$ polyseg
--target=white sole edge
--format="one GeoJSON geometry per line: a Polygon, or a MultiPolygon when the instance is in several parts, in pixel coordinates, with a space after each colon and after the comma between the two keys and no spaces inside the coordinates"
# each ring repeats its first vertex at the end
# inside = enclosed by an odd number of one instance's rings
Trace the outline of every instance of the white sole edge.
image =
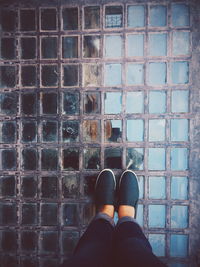
{"type": "Polygon", "coordinates": [[[116,181],[114,173],[111,169],[103,169],[99,174],[97,177],[97,179],[95,185],[95,190],[100,176],[102,173],[102,172],[106,171],[110,171],[108,172],[112,173],[114,182],[115,184],[115,188],[113,189],[116,189],[116,181]]]}

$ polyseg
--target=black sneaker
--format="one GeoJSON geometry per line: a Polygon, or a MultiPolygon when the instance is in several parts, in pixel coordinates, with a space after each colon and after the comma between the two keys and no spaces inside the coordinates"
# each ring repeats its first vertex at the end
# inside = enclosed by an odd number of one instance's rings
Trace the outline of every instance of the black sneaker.
{"type": "Polygon", "coordinates": [[[115,176],[112,170],[108,169],[105,169],[101,171],[97,178],[95,186],[95,196],[96,206],[98,207],[104,205],[114,205],[115,197],[116,181],[115,176]]]}
{"type": "Polygon", "coordinates": [[[131,206],[135,208],[135,216],[133,217],[136,217],[137,207],[139,196],[139,190],[138,179],[136,175],[133,171],[129,170],[127,170],[122,173],[122,174],[119,181],[119,205],[126,205],[131,206]]]}

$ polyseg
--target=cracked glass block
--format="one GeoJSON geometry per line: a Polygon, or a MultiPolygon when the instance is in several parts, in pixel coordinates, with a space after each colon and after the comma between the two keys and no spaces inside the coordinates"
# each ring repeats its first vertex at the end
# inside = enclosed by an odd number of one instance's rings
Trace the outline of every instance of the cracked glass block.
{"type": "Polygon", "coordinates": [[[127,66],[127,84],[130,85],[140,84],[144,84],[144,66],[143,64],[139,64],[129,63],[127,66]]]}
{"type": "Polygon", "coordinates": [[[83,57],[86,58],[99,58],[100,56],[100,36],[94,35],[96,36],[90,35],[92,36],[84,36],[83,43],[83,57]]]}
{"type": "Polygon", "coordinates": [[[98,6],[88,6],[84,7],[84,28],[87,29],[96,29],[100,28],[100,7],[98,6]]]}
{"type": "Polygon", "coordinates": [[[79,92],[64,92],[63,95],[63,113],[69,115],[78,115],[79,113],[79,92]]]}
{"type": "Polygon", "coordinates": [[[107,147],[109,148],[105,148],[104,154],[104,158],[105,162],[104,161],[105,168],[117,169],[121,169],[122,167],[122,149],[120,148],[111,148],[107,147]]]}
{"type": "Polygon", "coordinates": [[[62,138],[63,142],[67,142],[65,143],[72,142],[78,142],[79,140],[79,121],[75,120],[71,120],[66,121],[63,121],[62,124],[62,138]]]}
{"type": "Polygon", "coordinates": [[[14,92],[10,92],[6,93],[0,93],[0,114],[5,115],[16,115],[18,107],[18,94],[14,92]]]}
{"type": "Polygon", "coordinates": [[[20,51],[21,59],[35,59],[36,57],[36,38],[28,37],[24,37],[22,38],[21,39],[21,47],[20,51]]]}
{"type": "Polygon", "coordinates": [[[16,187],[15,176],[1,176],[0,179],[0,196],[3,197],[15,197],[16,195],[16,187]]]}
{"type": "Polygon", "coordinates": [[[172,25],[175,27],[181,27],[188,26],[190,25],[190,21],[189,6],[185,4],[179,3],[181,4],[177,3],[176,4],[172,4],[172,25]]]}
{"type": "Polygon", "coordinates": [[[176,234],[172,234],[170,237],[170,255],[171,257],[186,258],[188,255],[188,245],[189,241],[188,239],[188,235],[176,234]]]}
{"type": "Polygon", "coordinates": [[[190,33],[188,32],[178,31],[174,31],[173,34],[173,55],[177,56],[178,55],[188,55],[190,51],[190,33]]]}
{"type": "Polygon", "coordinates": [[[86,142],[99,142],[100,140],[101,133],[100,130],[100,121],[98,120],[84,120],[83,123],[83,140],[86,142]]]}
{"type": "Polygon", "coordinates": [[[21,234],[21,248],[23,252],[30,252],[28,253],[35,252],[37,249],[37,243],[38,239],[37,237],[37,233],[33,231],[22,231],[21,234]]]}
{"type": "Polygon", "coordinates": [[[57,28],[57,10],[52,8],[48,8],[46,9],[41,9],[41,30],[44,30],[49,31],[56,30],[57,28]]]}
{"type": "Polygon", "coordinates": [[[25,176],[21,177],[22,182],[21,183],[21,193],[24,198],[32,198],[36,197],[37,191],[37,179],[36,177],[28,176],[25,176]]]}
{"type": "Polygon", "coordinates": [[[4,170],[15,170],[17,166],[16,156],[17,157],[16,149],[3,149],[1,153],[1,160],[2,166],[0,167],[4,170]]]}
{"type": "Polygon", "coordinates": [[[42,177],[41,180],[41,198],[50,198],[52,199],[57,198],[58,190],[58,178],[53,176],[48,176],[50,177],[42,177]]]}
{"type": "Polygon", "coordinates": [[[151,6],[150,7],[150,26],[155,27],[162,27],[167,26],[167,10],[166,6],[158,5],[153,5],[151,6]]]}
{"type": "Polygon", "coordinates": [[[62,231],[62,238],[61,236],[62,244],[62,253],[66,255],[70,254],[71,255],[75,248],[78,242],[79,238],[79,232],[75,231],[62,231]]]}
{"type": "Polygon", "coordinates": [[[167,67],[166,63],[161,62],[157,63],[158,62],[153,62],[149,63],[149,84],[152,85],[161,85],[166,84],[167,80],[167,67]]]}
{"type": "Polygon", "coordinates": [[[122,6],[106,6],[105,11],[105,27],[108,28],[115,28],[122,27],[123,25],[123,11],[122,6]]]}
{"type": "Polygon", "coordinates": [[[187,90],[174,90],[173,92],[172,90],[171,107],[171,111],[174,112],[188,112],[189,108],[189,91],[187,90]]]}
{"type": "Polygon", "coordinates": [[[165,113],[166,111],[166,92],[164,91],[165,92],[159,91],[150,91],[149,94],[149,113],[165,113]]]}
{"type": "Polygon", "coordinates": [[[14,88],[16,84],[16,67],[14,66],[7,66],[3,65],[5,66],[0,66],[0,88],[14,88]]]}
{"type": "Polygon", "coordinates": [[[17,131],[16,126],[16,122],[14,121],[5,121],[1,123],[0,124],[1,131],[0,136],[0,138],[2,143],[15,143],[16,141],[17,134],[16,129],[17,131]]]}
{"type": "Polygon", "coordinates": [[[166,256],[165,255],[165,245],[166,247],[165,240],[165,235],[163,234],[149,234],[149,241],[152,247],[153,251],[154,254],[158,257],[166,256]]]}
{"type": "Polygon", "coordinates": [[[149,205],[149,227],[152,228],[165,228],[166,214],[166,206],[164,205],[149,205]]]}
{"type": "Polygon", "coordinates": [[[36,98],[36,94],[34,93],[24,93],[26,94],[21,94],[21,110],[24,115],[35,115],[36,113],[36,102],[37,102],[36,98]]]}
{"type": "Polygon", "coordinates": [[[37,203],[25,203],[23,204],[22,205],[22,209],[21,220],[21,224],[24,225],[35,225],[37,224],[38,212],[38,208],[37,203]]]}
{"type": "Polygon", "coordinates": [[[175,199],[186,200],[188,199],[188,177],[177,177],[173,176],[171,179],[171,199],[175,199]]]}
{"type": "Polygon", "coordinates": [[[2,31],[6,31],[8,32],[15,31],[16,25],[17,16],[17,12],[14,10],[2,9],[1,12],[0,18],[1,28],[2,26],[2,31]]]}
{"type": "Polygon", "coordinates": [[[65,8],[62,10],[63,24],[63,29],[66,30],[78,30],[78,8],[76,7],[72,7],[70,8],[65,8]]]}
{"type": "Polygon", "coordinates": [[[136,119],[130,119],[132,120],[127,120],[127,130],[126,137],[128,142],[132,142],[143,141],[144,139],[144,120],[136,119]]]}
{"type": "Polygon", "coordinates": [[[189,124],[187,119],[171,119],[171,141],[188,141],[188,132],[189,124]]]}
{"type": "Polygon", "coordinates": [[[149,55],[152,56],[166,56],[167,54],[167,34],[165,33],[160,34],[156,33],[158,34],[153,33],[155,34],[150,34],[149,39],[149,55]]]}
{"type": "Polygon", "coordinates": [[[120,120],[106,120],[104,123],[104,132],[105,142],[121,142],[122,140],[122,121],[120,120]]]}
{"type": "Polygon", "coordinates": [[[57,86],[58,82],[58,66],[56,65],[42,65],[41,70],[41,76],[42,86],[57,86]]]}
{"type": "Polygon", "coordinates": [[[36,29],[36,14],[34,9],[21,9],[20,12],[20,30],[23,31],[35,31],[36,29]]]}
{"type": "Polygon", "coordinates": [[[76,199],[78,197],[79,193],[79,180],[78,176],[73,174],[74,175],[67,175],[62,178],[62,193],[64,198],[71,198],[76,199]]]}
{"type": "Polygon", "coordinates": [[[22,141],[25,142],[35,142],[37,139],[37,125],[35,121],[23,121],[22,124],[22,141]]]}
{"type": "Polygon", "coordinates": [[[126,157],[126,167],[127,169],[138,170],[143,170],[144,166],[143,167],[144,157],[144,149],[142,148],[127,148],[126,157]]]}
{"type": "Polygon", "coordinates": [[[62,37],[62,57],[65,58],[78,58],[78,36],[69,36],[65,37],[62,37]]]}
{"type": "Polygon", "coordinates": [[[165,119],[151,119],[153,120],[149,120],[149,141],[153,142],[156,141],[164,141],[165,139],[165,126],[166,124],[165,119]]]}
{"type": "Polygon", "coordinates": [[[56,226],[58,222],[58,216],[57,218],[58,208],[58,204],[56,203],[42,203],[41,206],[41,225],[44,226],[56,226]]]}
{"type": "Polygon", "coordinates": [[[106,58],[115,58],[122,57],[122,36],[118,35],[106,35],[105,38],[105,49],[104,54],[106,58]]]}
{"type": "Polygon", "coordinates": [[[17,247],[17,233],[15,231],[11,230],[3,230],[5,231],[1,231],[1,241],[2,249],[4,253],[12,253],[12,252],[16,253],[17,247]]]}
{"type": "Polygon", "coordinates": [[[62,207],[62,212],[63,224],[66,226],[78,226],[79,221],[78,206],[77,204],[63,204],[62,207]]]}
{"type": "Polygon", "coordinates": [[[144,27],[145,25],[145,7],[142,5],[130,5],[128,6],[127,23],[128,27],[136,28],[140,27],[144,27]]]}
{"type": "Polygon", "coordinates": [[[57,94],[52,92],[53,93],[43,93],[41,94],[42,106],[42,113],[45,114],[57,114],[57,94]]]}
{"type": "Polygon", "coordinates": [[[157,176],[153,177],[149,177],[149,198],[152,199],[165,199],[166,197],[166,181],[165,177],[157,176]]]}
{"type": "Polygon", "coordinates": [[[79,78],[78,79],[79,73],[79,66],[77,65],[63,65],[63,86],[78,86],[79,78]]]}
{"type": "Polygon", "coordinates": [[[43,121],[42,124],[42,141],[45,142],[56,142],[58,139],[58,123],[55,121],[43,121]]]}
{"type": "Polygon", "coordinates": [[[104,80],[105,86],[120,86],[122,83],[122,66],[121,64],[113,63],[109,63],[105,64],[105,75],[104,80]]]}
{"type": "Polygon", "coordinates": [[[172,62],[171,65],[172,69],[171,70],[171,75],[172,83],[175,84],[187,84],[189,81],[189,62],[185,61],[175,61],[177,62],[172,62]]]}
{"type": "Polygon", "coordinates": [[[9,38],[5,37],[7,38],[1,38],[1,42],[0,47],[1,47],[0,52],[0,58],[6,60],[11,60],[16,58],[16,43],[15,38],[9,38]]]}
{"type": "Polygon", "coordinates": [[[137,221],[142,228],[143,225],[144,213],[143,212],[144,208],[143,205],[139,204],[138,207],[136,218],[137,221]]]}
{"type": "Polygon", "coordinates": [[[101,85],[101,65],[95,64],[84,64],[83,67],[83,83],[86,88],[88,86],[97,87],[101,85]]]}
{"type": "Polygon", "coordinates": [[[149,148],[148,165],[148,169],[151,170],[165,170],[166,161],[165,156],[165,148],[149,148]]]}
{"type": "Polygon", "coordinates": [[[79,148],[68,148],[63,150],[63,169],[66,170],[70,171],[71,170],[79,170],[79,148]]]}
{"type": "Polygon", "coordinates": [[[93,148],[89,147],[91,148],[86,148],[83,150],[84,160],[84,168],[87,169],[100,169],[100,148],[93,148]]]}
{"type": "Polygon", "coordinates": [[[187,228],[188,226],[188,206],[174,205],[171,208],[171,228],[187,228]]]}
{"type": "Polygon", "coordinates": [[[137,92],[127,92],[126,99],[126,113],[143,113],[144,109],[144,97],[143,92],[139,91],[135,91],[137,92]]]}
{"type": "Polygon", "coordinates": [[[1,201],[0,206],[0,225],[15,225],[17,222],[17,208],[15,203],[2,203],[1,201]]]}
{"type": "Polygon", "coordinates": [[[36,70],[36,66],[28,65],[26,65],[21,66],[21,82],[23,87],[29,87],[36,86],[37,78],[36,70]]]}
{"type": "Polygon", "coordinates": [[[100,97],[100,93],[96,92],[88,92],[84,94],[83,103],[83,107],[84,113],[89,114],[96,114],[100,113],[100,104],[101,100],[100,97]]]}
{"type": "Polygon", "coordinates": [[[188,169],[188,149],[186,148],[172,148],[171,151],[171,158],[170,156],[171,162],[171,170],[179,171],[179,170],[183,171],[188,169]]]}
{"type": "Polygon", "coordinates": [[[117,114],[121,113],[122,109],[122,94],[118,92],[107,92],[109,93],[105,93],[104,97],[105,113],[106,114],[117,114]],[[114,105],[112,104],[115,103],[114,105]]]}
{"type": "Polygon", "coordinates": [[[53,149],[48,148],[50,149],[42,149],[42,153],[41,160],[42,170],[55,171],[57,170],[58,166],[58,150],[56,149],[51,148],[53,149]]]}
{"type": "Polygon", "coordinates": [[[23,163],[22,164],[22,168],[25,170],[36,170],[37,168],[38,154],[36,149],[32,148],[26,148],[22,150],[22,159],[23,163]]]}
{"type": "Polygon", "coordinates": [[[58,47],[57,40],[58,42],[57,37],[42,37],[41,40],[41,57],[44,59],[52,59],[57,58],[58,47]]]}
{"type": "Polygon", "coordinates": [[[41,231],[40,234],[40,247],[42,254],[46,254],[53,253],[57,252],[58,248],[58,232],[56,231],[41,231]]]}
{"type": "Polygon", "coordinates": [[[144,56],[144,34],[130,34],[128,35],[127,36],[127,53],[128,57],[140,57],[144,56]]]}

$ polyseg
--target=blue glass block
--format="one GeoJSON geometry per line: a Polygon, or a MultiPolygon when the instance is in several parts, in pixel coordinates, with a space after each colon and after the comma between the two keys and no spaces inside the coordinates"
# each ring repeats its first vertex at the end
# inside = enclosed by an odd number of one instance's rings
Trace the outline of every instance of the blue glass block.
{"type": "Polygon", "coordinates": [[[149,63],[149,84],[152,85],[161,85],[166,84],[167,77],[167,73],[166,72],[167,68],[166,63],[159,63],[151,62],[153,63],[149,63]]]}
{"type": "Polygon", "coordinates": [[[167,54],[167,34],[163,33],[165,34],[150,34],[149,43],[149,55],[152,56],[166,56],[167,54]]]}
{"type": "Polygon", "coordinates": [[[127,120],[127,141],[134,142],[139,141],[143,141],[144,137],[144,121],[142,120],[137,119],[135,120],[127,120]]]}
{"type": "Polygon", "coordinates": [[[148,169],[151,170],[165,170],[165,149],[163,148],[149,148],[149,152],[148,165],[148,169]]]}
{"type": "Polygon", "coordinates": [[[189,8],[187,5],[183,4],[172,4],[172,25],[176,27],[188,26],[190,25],[190,21],[189,8]]]}
{"type": "Polygon", "coordinates": [[[165,113],[166,111],[166,94],[165,92],[157,91],[150,91],[149,96],[149,113],[165,113]]]}
{"type": "Polygon", "coordinates": [[[171,68],[172,74],[171,72],[172,82],[174,84],[187,84],[189,81],[189,62],[186,61],[172,62],[172,70],[171,68]]]}
{"type": "Polygon", "coordinates": [[[143,224],[143,205],[139,204],[137,210],[137,211],[136,219],[138,223],[142,228],[143,224]]]}
{"type": "Polygon", "coordinates": [[[108,86],[116,86],[121,85],[122,81],[122,73],[121,64],[106,64],[105,67],[105,85],[108,86]]]}
{"type": "Polygon", "coordinates": [[[173,31],[173,55],[188,55],[189,53],[190,37],[190,33],[188,32],[179,31],[175,31],[174,33],[173,31]]]}
{"type": "Polygon", "coordinates": [[[149,227],[154,228],[163,228],[165,227],[166,213],[166,209],[165,205],[149,205],[149,227]]]}
{"type": "Polygon", "coordinates": [[[164,141],[165,139],[165,120],[163,119],[151,119],[153,120],[149,120],[149,141],[164,141]]]}
{"type": "Polygon", "coordinates": [[[117,92],[109,92],[105,94],[105,99],[104,97],[105,101],[104,103],[105,105],[105,114],[117,114],[121,113],[122,105],[122,94],[117,92]]]}
{"type": "Polygon", "coordinates": [[[143,113],[144,109],[144,97],[143,92],[139,91],[137,92],[127,92],[126,103],[126,113],[143,113]]]}
{"type": "Polygon", "coordinates": [[[188,141],[188,120],[186,119],[172,119],[171,122],[171,141],[188,141]]]}
{"type": "Polygon", "coordinates": [[[172,112],[188,112],[189,108],[189,91],[187,90],[174,90],[176,91],[172,91],[172,107],[171,105],[172,112]]]}
{"type": "Polygon", "coordinates": [[[165,235],[163,234],[149,234],[149,241],[152,247],[153,251],[154,254],[159,257],[164,256],[165,256],[165,235]]]}
{"type": "Polygon", "coordinates": [[[170,256],[175,257],[177,257],[184,258],[188,256],[188,235],[171,235],[170,240],[170,256]]]}
{"type": "Polygon", "coordinates": [[[105,57],[110,58],[114,58],[121,57],[122,55],[122,37],[119,35],[107,35],[105,38],[105,57]]]}
{"type": "Polygon", "coordinates": [[[188,208],[187,206],[173,205],[171,208],[171,228],[187,228],[188,226],[188,208]]]}
{"type": "Polygon", "coordinates": [[[138,176],[139,191],[139,199],[142,199],[144,196],[144,176],[138,176]]]}
{"type": "Polygon", "coordinates": [[[152,199],[165,199],[166,197],[166,184],[165,177],[149,177],[149,198],[152,199]]]}
{"type": "Polygon", "coordinates": [[[144,65],[142,64],[136,64],[132,63],[127,65],[127,84],[130,85],[139,84],[143,84],[144,82],[144,65]]]}
{"type": "Polygon", "coordinates": [[[180,170],[187,170],[188,168],[188,149],[186,148],[172,148],[171,151],[171,170],[179,171],[180,170]]]}
{"type": "Polygon", "coordinates": [[[144,56],[144,34],[131,34],[133,35],[128,35],[127,37],[128,53],[128,57],[133,57],[144,56]]]}
{"type": "Polygon", "coordinates": [[[166,16],[167,14],[167,10],[165,6],[159,5],[152,5],[150,8],[150,26],[157,27],[162,27],[166,26],[167,20],[166,16]]]}
{"type": "Polygon", "coordinates": [[[132,5],[128,6],[128,14],[127,23],[128,27],[144,27],[145,25],[145,7],[141,5],[135,5],[131,6],[132,5]]]}
{"type": "Polygon", "coordinates": [[[172,177],[171,182],[171,199],[175,199],[186,200],[188,199],[188,178],[186,177],[172,177]]]}
{"type": "Polygon", "coordinates": [[[142,148],[129,148],[127,149],[126,162],[126,168],[129,169],[129,168],[133,170],[143,170],[144,153],[144,149],[142,148]]]}

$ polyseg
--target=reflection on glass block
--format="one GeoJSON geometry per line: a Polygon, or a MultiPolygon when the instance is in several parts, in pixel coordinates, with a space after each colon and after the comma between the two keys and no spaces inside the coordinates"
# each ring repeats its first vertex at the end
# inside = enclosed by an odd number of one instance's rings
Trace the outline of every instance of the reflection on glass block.
{"type": "Polygon", "coordinates": [[[166,84],[167,79],[167,75],[166,70],[167,72],[167,67],[166,63],[160,63],[152,62],[150,63],[149,64],[149,84],[152,85],[161,85],[166,84]]]}
{"type": "Polygon", "coordinates": [[[55,93],[43,93],[41,94],[42,104],[42,113],[45,114],[56,114],[57,112],[57,94],[55,93]]]}
{"type": "Polygon", "coordinates": [[[18,94],[14,92],[9,92],[7,93],[0,93],[0,114],[5,115],[15,115],[17,113],[18,101],[18,94]]]}
{"type": "Polygon", "coordinates": [[[153,120],[149,120],[149,141],[164,141],[165,139],[165,120],[163,119],[151,119],[153,120]]]}
{"type": "Polygon", "coordinates": [[[105,114],[117,114],[121,113],[122,105],[122,94],[117,92],[107,92],[109,93],[105,93],[104,99],[105,103],[104,101],[105,109],[105,114]],[[113,104],[114,102],[114,106],[113,104]]]}
{"type": "Polygon", "coordinates": [[[78,205],[76,204],[63,204],[62,209],[63,224],[67,226],[78,226],[79,222],[78,205]]]}
{"type": "Polygon", "coordinates": [[[94,35],[96,36],[93,35],[89,36],[84,36],[83,47],[83,57],[88,58],[99,58],[100,56],[100,36],[94,35]]]}
{"type": "Polygon", "coordinates": [[[104,155],[105,163],[104,161],[105,168],[117,169],[121,169],[122,167],[122,149],[120,148],[105,148],[104,155]]]}
{"type": "Polygon", "coordinates": [[[177,61],[172,63],[171,75],[172,83],[175,84],[187,84],[189,81],[189,62],[185,61],[177,61]]]}
{"type": "Polygon", "coordinates": [[[163,33],[165,34],[150,34],[149,43],[149,55],[152,56],[166,56],[167,54],[167,34],[163,33]]]}
{"type": "Polygon", "coordinates": [[[23,87],[29,87],[36,86],[36,66],[31,66],[27,65],[25,66],[21,66],[21,82],[23,87]]]}
{"type": "Polygon", "coordinates": [[[133,57],[144,56],[144,34],[129,34],[127,37],[128,52],[127,52],[128,57],[133,57]]]}
{"type": "Polygon", "coordinates": [[[126,113],[142,113],[144,109],[144,99],[143,92],[139,91],[135,92],[127,92],[126,101],[126,113]]]}
{"type": "Polygon", "coordinates": [[[130,27],[135,27],[133,28],[140,27],[144,27],[145,25],[145,7],[142,5],[132,5],[128,6],[128,11],[127,26],[130,27]]]}
{"type": "Polygon", "coordinates": [[[110,142],[121,142],[122,140],[122,121],[120,120],[106,120],[104,123],[105,140],[105,141],[110,142]]]}
{"type": "Polygon", "coordinates": [[[100,148],[88,148],[83,150],[84,156],[84,168],[87,169],[100,169],[100,148]]]}
{"type": "Polygon", "coordinates": [[[100,93],[96,92],[89,92],[84,94],[83,103],[83,107],[84,113],[89,114],[95,114],[100,113],[100,93]]]}
{"type": "Polygon", "coordinates": [[[36,197],[37,193],[37,181],[36,177],[28,176],[24,176],[20,178],[22,179],[21,189],[21,193],[24,198],[32,198],[36,197]]]}
{"type": "Polygon", "coordinates": [[[119,35],[106,35],[105,38],[105,49],[104,53],[106,58],[115,58],[122,57],[122,37],[119,35]]]}
{"type": "Polygon", "coordinates": [[[53,149],[52,147],[52,149],[48,148],[49,149],[42,149],[41,162],[41,164],[42,170],[55,171],[57,170],[58,166],[58,153],[57,149],[53,149]]]}
{"type": "Polygon", "coordinates": [[[128,85],[143,84],[144,82],[144,65],[142,64],[137,64],[131,63],[127,65],[127,83],[128,85]]]}
{"type": "Polygon", "coordinates": [[[189,7],[187,5],[183,4],[172,4],[172,25],[176,27],[190,26],[190,20],[189,7]]]}
{"type": "Polygon", "coordinates": [[[142,148],[127,148],[126,161],[126,166],[127,170],[129,168],[135,170],[143,170],[144,153],[144,149],[142,148]]]}
{"type": "Polygon", "coordinates": [[[77,197],[79,193],[79,180],[77,176],[73,174],[74,175],[67,175],[63,177],[62,182],[62,189],[63,197],[66,198],[77,198],[77,197]]]}
{"type": "Polygon", "coordinates": [[[51,176],[49,177],[42,177],[41,180],[41,198],[56,198],[58,193],[58,178],[53,176],[51,178],[51,176]]]}
{"type": "Polygon", "coordinates": [[[63,86],[78,86],[79,77],[78,79],[79,73],[79,66],[77,65],[63,65],[63,78],[62,76],[63,81],[61,82],[63,82],[63,86]]]}
{"type": "Polygon", "coordinates": [[[172,148],[171,151],[171,170],[175,170],[176,171],[181,170],[183,171],[188,169],[188,149],[186,148],[172,148]]]}
{"type": "Polygon", "coordinates": [[[58,244],[58,233],[54,231],[41,231],[40,234],[40,243],[41,241],[40,247],[42,254],[56,253],[58,244]]]}
{"type": "Polygon", "coordinates": [[[42,86],[57,86],[58,80],[58,66],[56,65],[43,65],[41,69],[42,86]]]}
{"type": "Polygon", "coordinates": [[[63,20],[63,29],[66,30],[77,30],[78,28],[78,9],[77,7],[74,7],[70,8],[64,8],[62,12],[63,20]]]}
{"type": "Polygon", "coordinates": [[[0,16],[1,18],[1,23],[2,31],[6,31],[10,32],[15,30],[16,24],[17,14],[16,10],[12,10],[2,9],[1,12],[0,16]]]}
{"type": "Polygon", "coordinates": [[[171,235],[170,240],[170,256],[173,257],[177,257],[184,258],[188,256],[188,235],[180,235],[173,234],[175,235],[171,235]]]}
{"type": "Polygon", "coordinates": [[[149,113],[165,113],[166,111],[166,94],[165,92],[157,91],[150,91],[149,94],[149,113]]]}
{"type": "Polygon", "coordinates": [[[36,29],[36,25],[35,10],[31,9],[21,9],[20,12],[20,30],[23,31],[35,31],[36,29]]]}
{"type": "Polygon", "coordinates": [[[15,38],[1,38],[0,49],[1,47],[0,52],[0,58],[5,60],[14,59],[15,59],[16,55],[16,51],[15,44],[16,46],[15,38]]]}
{"type": "Polygon", "coordinates": [[[122,27],[123,23],[123,13],[122,6],[106,6],[105,13],[105,27],[108,28],[113,28],[122,27]]]}
{"type": "Polygon", "coordinates": [[[97,87],[101,85],[101,65],[95,64],[84,64],[83,69],[83,76],[84,86],[90,86],[97,87]]]}
{"type": "Polygon", "coordinates": [[[165,235],[163,234],[149,234],[149,241],[152,247],[153,251],[154,254],[159,257],[164,256],[165,256],[165,235]]]}
{"type": "Polygon", "coordinates": [[[16,168],[16,163],[17,165],[16,159],[17,161],[17,156],[16,149],[3,149],[1,153],[1,161],[2,163],[1,168],[4,170],[15,170],[16,168]]]}
{"type": "Polygon", "coordinates": [[[174,33],[173,31],[173,55],[188,55],[189,53],[190,37],[190,33],[188,32],[179,31],[175,31],[174,33]]]}
{"type": "Polygon", "coordinates": [[[57,26],[57,10],[52,8],[47,8],[45,9],[41,9],[41,30],[44,30],[49,31],[56,30],[57,26]]]}
{"type": "Polygon", "coordinates": [[[133,119],[131,120],[127,120],[127,133],[126,138],[127,136],[127,141],[132,142],[143,141],[144,139],[144,121],[139,119],[133,119]]]}
{"type": "Polygon", "coordinates": [[[16,187],[15,176],[1,176],[0,179],[0,196],[3,197],[15,197],[16,191],[16,187]]]}
{"type": "Polygon", "coordinates": [[[36,170],[37,168],[38,154],[36,149],[32,148],[26,148],[22,150],[22,158],[23,162],[22,167],[24,170],[36,170]]]}
{"type": "Polygon", "coordinates": [[[75,120],[69,120],[67,121],[63,121],[62,126],[62,138],[63,142],[77,142],[79,139],[79,122],[75,120]]]}
{"type": "Polygon", "coordinates": [[[166,206],[164,205],[149,205],[149,227],[154,228],[163,228],[165,227],[166,213],[166,206]]]}
{"type": "Polygon", "coordinates": [[[171,122],[171,141],[188,141],[188,120],[186,119],[172,119],[171,122]]]}
{"type": "Polygon", "coordinates": [[[122,68],[121,64],[114,64],[110,63],[112,64],[106,64],[105,67],[105,76],[104,80],[105,86],[117,86],[121,85],[122,81],[122,68]]]}
{"type": "Polygon", "coordinates": [[[69,149],[64,149],[63,152],[63,169],[66,170],[79,170],[79,149],[77,148],[67,148],[69,149]]]}
{"type": "Polygon", "coordinates": [[[12,121],[5,121],[1,123],[0,124],[0,130],[1,128],[0,135],[0,142],[5,143],[15,143],[16,141],[16,136],[17,138],[16,133],[17,135],[16,130],[16,122],[12,121]]]}
{"type": "Polygon", "coordinates": [[[0,88],[10,88],[8,87],[12,88],[15,87],[16,84],[15,69],[16,71],[15,66],[0,66],[0,88]]]}
{"type": "Polygon", "coordinates": [[[25,142],[35,142],[37,137],[37,126],[35,121],[23,121],[22,124],[22,141],[25,142]]]}
{"type": "Polygon", "coordinates": [[[138,176],[139,191],[139,199],[145,198],[144,197],[144,176],[138,176]]]}
{"type": "Polygon", "coordinates": [[[21,221],[22,219],[22,225],[35,225],[37,224],[38,216],[37,217],[38,212],[38,208],[36,203],[25,203],[23,204],[22,205],[22,213],[21,217],[22,215],[21,221]]]}
{"type": "Polygon", "coordinates": [[[188,208],[187,206],[173,205],[171,208],[171,228],[187,228],[188,226],[188,208]]]}
{"type": "Polygon", "coordinates": [[[62,57],[65,58],[77,58],[78,56],[78,36],[69,36],[67,37],[62,37],[62,57]]]}
{"type": "Polygon", "coordinates": [[[99,142],[100,140],[101,133],[100,132],[100,121],[96,120],[84,120],[83,125],[83,140],[86,142],[99,142]]]}
{"type": "Polygon", "coordinates": [[[165,199],[166,197],[166,184],[165,177],[161,177],[157,176],[155,177],[149,177],[149,198],[152,199],[165,199]]]}
{"type": "Polygon", "coordinates": [[[139,204],[137,210],[137,211],[136,219],[138,223],[142,228],[143,224],[143,205],[139,204]]]}
{"type": "Polygon", "coordinates": [[[57,53],[58,49],[57,44],[57,37],[43,37],[41,40],[41,57],[44,59],[52,59],[57,58],[57,53]]]}
{"type": "Polygon", "coordinates": [[[45,142],[56,142],[58,137],[57,134],[58,136],[58,125],[56,121],[43,121],[42,126],[42,141],[45,142]]]}
{"type": "Polygon", "coordinates": [[[166,6],[158,5],[153,5],[151,6],[150,7],[150,26],[157,27],[163,27],[167,25],[167,10],[166,6]]]}
{"type": "Polygon", "coordinates": [[[87,29],[96,29],[100,28],[100,7],[98,6],[88,6],[84,7],[84,28],[87,29]]]}
{"type": "Polygon", "coordinates": [[[149,148],[148,166],[148,169],[151,170],[165,170],[165,149],[163,148],[149,148]]]}
{"type": "Polygon", "coordinates": [[[171,199],[175,199],[186,200],[188,199],[188,177],[172,177],[171,180],[171,199]]]}
{"type": "Polygon", "coordinates": [[[35,59],[36,57],[36,38],[27,37],[27,38],[25,37],[23,38],[21,38],[21,49],[20,51],[21,55],[21,59],[35,59]]]}
{"type": "Polygon", "coordinates": [[[76,115],[79,114],[79,93],[77,92],[65,92],[63,95],[63,113],[68,115],[72,115],[72,114],[76,115]]]}
{"type": "Polygon", "coordinates": [[[44,226],[56,226],[58,222],[57,214],[58,210],[58,204],[56,203],[42,203],[41,206],[41,225],[44,226]]]}
{"type": "Polygon", "coordinates": [[[188,112],[189,108],[189,91],[187,90],[174,90],[176,91],[172,91],[172,102],[171,106],[172,112],[188,112]]]}

